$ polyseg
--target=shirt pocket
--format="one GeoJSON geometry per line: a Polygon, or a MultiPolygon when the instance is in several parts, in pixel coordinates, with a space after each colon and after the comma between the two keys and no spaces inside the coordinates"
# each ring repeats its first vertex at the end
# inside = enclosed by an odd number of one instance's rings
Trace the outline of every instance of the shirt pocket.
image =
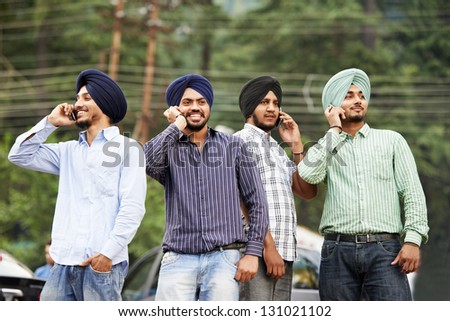
{"type": "Polygon", "coordinates": [[[393,157],[391,153],[387,150],[381,146],[376,146],[374,149],[368,152],[364,153],[364,158],[361,160],[367,165],[366,169],[369,177],[375,180],[379,180],[388,181],[393,179],[393,170],[394,172],[393,163],[393,157]]]}
{"type": "Polygon", "coordinates": [[[118,192],[120,178],[121,172],[121,166],[115,166],[117,167],[102,168],[96,173],[98,185],[97,183],[97,189],[100,194],[104,196],[111,197],[117,196],[118,192]]]}

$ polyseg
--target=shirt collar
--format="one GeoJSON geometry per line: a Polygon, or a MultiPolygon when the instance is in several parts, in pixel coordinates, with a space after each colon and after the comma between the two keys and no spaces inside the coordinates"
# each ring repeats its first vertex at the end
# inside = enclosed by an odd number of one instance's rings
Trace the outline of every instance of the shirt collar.
{"type": "Polygon", "coordinates": [[[251,124],[247,123],[245,123],[244,128],[250,132],[251,134],[256,136],[262,139],[263,140],[270,140],[271,136],[271,135],[259,128],[251,124]]]}
{"type": "Polygon", "coordinates": [[[367,137],[369,135],[370,129],[369,125],[366,122],[363,126],[358,132],[360,134],[364,137],[367,137]]]}
{"type": "MultiPolygon", "coordinates": [[[[211,137],[213,137],[216,133],[217,131],[210,127],[207,127],[208,129],[206,141],[211,137]]],[[[189,142],[189,138],[188,136],[184,134],[180,131],[179,136],[179,141],[182,142],[189,142]]]]}
{"type": "MultiPolygon", "coordinates": [[[[100,137],[104,138],[105,140],[109,141],[113,139],[120,134],[119,129],[117,126],[111,126],[106,128],[105,128],[98,133],[96,139],[98,139],[100,137]]],[[[84,141],[86,141],[86,130],[79,132],[79,141],[80,143],[84,141]]]]}

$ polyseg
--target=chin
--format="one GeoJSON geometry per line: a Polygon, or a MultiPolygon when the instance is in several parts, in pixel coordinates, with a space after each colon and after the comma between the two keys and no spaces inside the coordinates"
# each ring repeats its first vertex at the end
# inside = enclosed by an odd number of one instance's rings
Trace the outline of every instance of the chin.
{"type": "Polygon", "coordinates": [[[79,128],[84,130],[88,128],[90,126],[90,122],[86,120],[82,121],[84,120],[77,120],[76,123],[77,127],[79,127],[79,128]]]}

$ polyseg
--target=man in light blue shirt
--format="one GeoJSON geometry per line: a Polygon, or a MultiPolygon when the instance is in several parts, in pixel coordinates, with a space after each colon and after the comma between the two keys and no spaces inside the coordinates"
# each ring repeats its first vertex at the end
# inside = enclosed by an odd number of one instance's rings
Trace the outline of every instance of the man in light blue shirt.
{"type": "Polygon", "coordinates": [[[59,175],[59,188],[53,223],[51,255],[55,262],[41,295],[41,300],[120,300],[123,281],[128,269],[128,246],[135,234],[145,213],[146,180],[144,155],[141,146],[136,142],[120,134],[118,127],[112,125],[122,120],[126,114],[127,104],[125,96],[118,84],[104,73],[93,69],[81,71],[76,82],[76,104],[63,103],[56,106],[48,116],[43,119],[29,131],[19,136],[9,154],[9,160],[16,165],[33,170],[59,175]],[[48,136],[60,126],[70,126],[75,124],[84,129],[76,140],[51,144],[44,144],[48,136]]]}

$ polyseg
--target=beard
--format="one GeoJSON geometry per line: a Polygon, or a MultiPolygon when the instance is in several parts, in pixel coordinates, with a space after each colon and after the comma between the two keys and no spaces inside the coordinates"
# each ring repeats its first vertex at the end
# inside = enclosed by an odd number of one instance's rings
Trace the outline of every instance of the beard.
{"type": "Polygon", "coordinates": [[[91,124],[92,123],[88,120],[78,121],[77,119],[76,124],[76,126],[83,130],[87,129],[91,124]]]}
{"type": "Polygon", "coordinates": [[[364,120],[365,116],[366,115],[361,114],[357,114],[355,115],[351,115],[346,118],[347,121],[351,123],[354,122],[360,122],[364,120]]]}
{"type": "Polygon", "coordinates": [[[273,125],[268,125],[261,122],[260,122],[256,116],[257,115],[253,115],[252,117],[253,123],[255,126],[266,132],[270,132],[271,131],[276,127],[275,125],[276,121],[273,125]]]}

